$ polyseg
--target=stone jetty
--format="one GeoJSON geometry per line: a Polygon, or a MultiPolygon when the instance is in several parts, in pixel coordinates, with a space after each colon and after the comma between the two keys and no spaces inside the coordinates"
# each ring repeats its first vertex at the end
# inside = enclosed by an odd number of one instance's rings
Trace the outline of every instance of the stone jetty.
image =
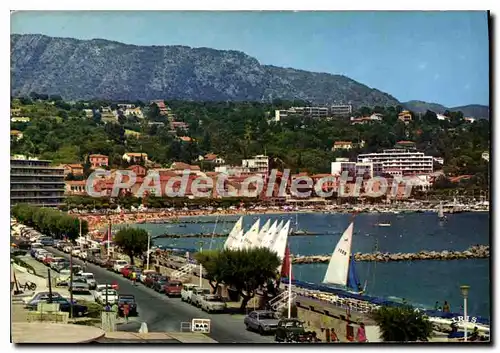
{"type": "MultiPolygon", "coordinates": [[[[386,253],[378,252],[361,254],[363,253],[354,253],[355,261],[360,262],[379,262],[402,261],[433,260],[447,260],[466,259],[489,258],[490,254],[488,245],[475,245],[464,251],[451,251],[447,250],[439,251],[431,251],[423,250],[417,253],[386,253]]],[[[296,264],[327,263],[330,261],[330,255],[292,256],[292,262],[296,264]]]]}

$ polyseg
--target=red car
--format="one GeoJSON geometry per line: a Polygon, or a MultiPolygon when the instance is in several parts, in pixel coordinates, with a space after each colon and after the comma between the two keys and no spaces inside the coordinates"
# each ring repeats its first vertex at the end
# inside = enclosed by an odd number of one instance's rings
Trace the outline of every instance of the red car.
{"type": "Polygon", "coordinates": [[[136,266],[132,265],[125,265],[121,270],[121,272],[122,276],[128,278],[131,271],[135,270],[136,268],[136,266]]]}
{"type": "Polygon", "coordinates": [[[168,282],[164,285],[164,291],[166,295],[170,297],[175,296],[181,297],[182,284],[181,281],[173,280],[168,282]]]}
{"type": "Polygon", "coordinates": [[[53,260],[54,256],[51,254],[47,254],[43,260],[43,264],[47,266],[50,266],[50,262],[53,260]]]}

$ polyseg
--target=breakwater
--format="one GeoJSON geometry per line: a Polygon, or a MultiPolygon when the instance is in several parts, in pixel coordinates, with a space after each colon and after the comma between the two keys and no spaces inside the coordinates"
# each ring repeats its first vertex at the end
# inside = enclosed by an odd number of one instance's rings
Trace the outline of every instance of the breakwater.
{"type": "MultiPolygon", "coordinates": [[[[154,239],[159,238],[171,238],[175,239],[182,238],[213,238],[211,237],[218,238],[226,237],[230,234],[226,233],[204,233],[182,234],[170,234],[164,233],[166,234],[161,234],[153,237],[154,239]]],[[[334,233],[323,233],[303,231],[298,231],[289,233],[290,236],[319,235],[323,235],[336,234],[334,233]]]]}
{"type": "MultiPolygon", "coordinates": [[[[431,251],[423,250],[417,253],[384,253],[380,252],[368,253],[363,254],[359,253],[354,253],[355,261],[360,262],[379,262],[406,261],[429,260],[446,260],[467,259],[490,258],[489,246],[485,245],[475,245],[464,251],[450,251],[446,250],[442,251],[431,251]]],[[[329,263],[331,255],[292,256],[292,263],[299,264],[324,263],[329,263]]]]}

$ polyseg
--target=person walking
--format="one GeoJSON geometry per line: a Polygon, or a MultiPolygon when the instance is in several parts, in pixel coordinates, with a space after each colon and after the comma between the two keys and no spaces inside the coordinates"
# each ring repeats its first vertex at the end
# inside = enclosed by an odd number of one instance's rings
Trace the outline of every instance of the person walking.
{"type": "Polygon", "coordinates": [[[357,341],[360,342],[367,342],[366,334],[365,330],[365,326],[364,323],[361,323],[360,326],[357,331],[357,341]]]}
{"type": "Polygon", "coordinates": [[[335,331],[334,328],[331,328],[330,331],[330,342],[339,342],[338,336],[337,336],[335,331]]]}
{"type": "Polygon", "coordinates": [[[448,301],[444,301],[443,310],[443,312],[448,312],[449,314],[450,310],[450,307],[448,303],[446,302],[448,301]]]}
{"type": "Polygon", "coordinates": [[[131,275],[132,279],[132,281],[135,287],[137,285],[136,283],[137,275],[135,271],[133,271],[131,275]]]}
{"type": "Polygon", "coordinates": [[[129,304],[128,303],[124,303],[123,308],[123,313],[126,323],[128,323],[128,318],[130,310],[129,304]]]}

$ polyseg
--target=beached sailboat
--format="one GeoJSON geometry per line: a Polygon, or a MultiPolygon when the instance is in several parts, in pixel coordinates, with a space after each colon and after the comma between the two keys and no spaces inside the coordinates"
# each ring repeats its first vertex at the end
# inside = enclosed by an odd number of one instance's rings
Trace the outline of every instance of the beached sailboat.
{"type": "Polygon", "coordinates": [[[260,246],[269,248],[273,242],[276,235],[279,230],[282,226],[282,222],[281,220],[279,224],[276,220],[271,226],[265,235],[264,235],[262,240],[260,246]]]}
{"type": "Polygon", "coordinates": [[[271,220],[269,219],[264,225],[260,230],[255,242],[253,246],[256,247],[262,247],[262,242],[264,237],[267,233],[269,230],[271,226],[271,220]]]}
{"type": "Polygon", "coordinates": [[[260,223],[260,219],[257,219],[257,220],[246,233],[243,234],[243,231],[241,231],[237,242],[234,243],[232,249],[241,249],[245,248],[245,242],[247,238],[248,238],[252,239],[258,235],[259,231],[260,223]]]}
{"type": "Polygon", "coordinates": [[[355,267],[354,256],[351,255],[351,249],[353,230],[353,221],[342,235],[333,252],[324,278],[323,283],[338,286],[342,289],[347,289],[350,293],[360,294],[364,293],[365,288],[362,288],[356,273],[355,267]]]}
{"type": "Polygon", "coordinates": [[[238,220],[229,234],[224,245],[224,249],[232,249],[235,244],[239,243],[239,240],[242,235],[243,217],[239,217],[241,218],[238,220]]]}
{"type": "Polygon", "coordinates": [[[260,219],[257,219],[257,220],[251,228],[245,235],[242,239],[241,242],[241,248],[247,249],[258,246],[259,243],[258,240],[260,233],[259,227],[260,225],[260,219]]]}

